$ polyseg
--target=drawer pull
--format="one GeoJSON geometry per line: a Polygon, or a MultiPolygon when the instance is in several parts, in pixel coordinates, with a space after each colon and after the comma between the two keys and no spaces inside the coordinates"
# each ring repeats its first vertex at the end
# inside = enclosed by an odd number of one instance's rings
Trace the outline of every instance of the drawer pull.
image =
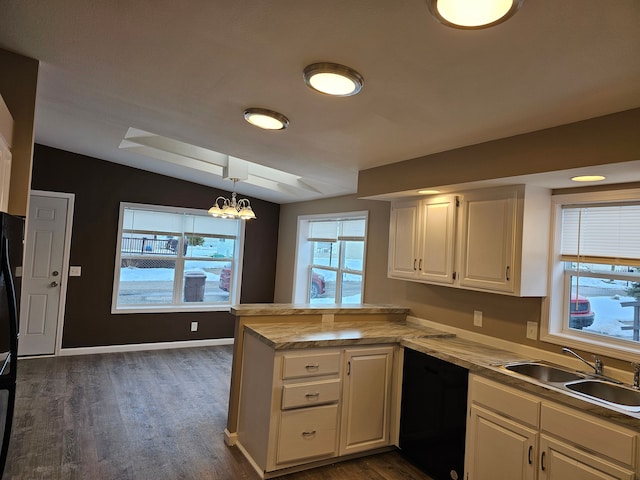
{"type": "Polygon", "coordinates": [[[302,436],[307,438],[310,437],[315,436],[316,432],[316,430],[311,430],[313,431],[304,431],[302,432],[302,436]]]}
{"type": "Polygon", "coordinates": [[[318,398],[320,395],[319,391],[314,393],[309,393],[305,394],[305,397],[308,398],[318,398]]]}
{"type": "Polygon", "coordinates": [[[318,369],[320,365],[318,364],[307,364],[305,367],[307,370],[318,369]]]}

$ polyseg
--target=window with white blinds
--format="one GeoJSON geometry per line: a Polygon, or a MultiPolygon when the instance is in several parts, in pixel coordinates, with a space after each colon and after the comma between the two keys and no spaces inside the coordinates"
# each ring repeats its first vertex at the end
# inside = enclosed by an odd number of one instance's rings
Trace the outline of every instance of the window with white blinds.
{"type": "Polygon", "coordinates": [[[293,298],[294,303],[329,304],[362,304],[364,285],[365,253],[367,222],[367,212],[345,212],[345,213],[299,217],[297,254],[293,298]]]}
{"type": "Polygon", "coordinates": [[[626,203],[628,204],[567,205],[562,208],[562,229],[561,252],[563,260],[570,261],[579,261],[585,263],[595,263],[618,264],[640,266],[640,203],[626,203]]]}
{"type": "Polygon", "coordinates": [[[611,190],[613,191],[587,192],[553,196],[553,252],[550,265],[550,284],[548,304],[548,330],[541,338],[552,342],[584,349],[589,352],[626,359],[636,358],[640,344],[640,190],[611,190]]]}

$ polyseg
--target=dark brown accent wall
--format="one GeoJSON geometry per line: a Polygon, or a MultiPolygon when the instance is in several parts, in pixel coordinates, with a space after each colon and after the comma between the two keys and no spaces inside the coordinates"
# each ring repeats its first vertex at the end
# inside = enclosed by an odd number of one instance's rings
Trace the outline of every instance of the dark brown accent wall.
{"type": "MultiPolygon", "coordinates": [[[[191,208],[207,209],[218,195],[230,196],[228,192],[41,145],[35,146],[31,189],[75,194],[74,212],[70,264],[82,266],[82,277],[69,277],[67,294],[62,347],[67,348],[225,338],[234,336],[234,317],[226,312],[206,312],[111,314],[111,305],[120,201],[191,208]],[[190,332],[191,321],[199,321],[199,332],[190,332]]],[[[247,223],[246,228],[242,280],[241,303],[273,303],[280,205],[248,197],[259,219],[247,223]]]]}

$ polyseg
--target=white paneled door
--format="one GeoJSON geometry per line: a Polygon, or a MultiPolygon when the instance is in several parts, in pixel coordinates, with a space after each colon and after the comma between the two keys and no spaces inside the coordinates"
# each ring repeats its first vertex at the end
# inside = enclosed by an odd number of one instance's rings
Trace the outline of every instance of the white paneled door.
{"type": "Polygon", "coordinates": [[[27,236],[25,244],[25,254],[22,284],[19,348],[18,355],[39,355],[54,354],[59,323],[58,319],[59,315],[64,271],[65,237],[67,230],[67,221],[69,198],[32,194],[30,198],[29,211],[27,219],[27,236]]]}

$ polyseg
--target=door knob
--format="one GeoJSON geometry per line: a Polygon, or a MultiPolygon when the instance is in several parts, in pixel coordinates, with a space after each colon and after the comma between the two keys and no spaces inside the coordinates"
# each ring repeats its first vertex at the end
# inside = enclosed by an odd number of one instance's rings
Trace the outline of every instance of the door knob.
{"type": "Polygon", "coordinates": [[[50,287],[57,287],[58,285],[58,283],[54,281],[50,283],[50,287]]]}

